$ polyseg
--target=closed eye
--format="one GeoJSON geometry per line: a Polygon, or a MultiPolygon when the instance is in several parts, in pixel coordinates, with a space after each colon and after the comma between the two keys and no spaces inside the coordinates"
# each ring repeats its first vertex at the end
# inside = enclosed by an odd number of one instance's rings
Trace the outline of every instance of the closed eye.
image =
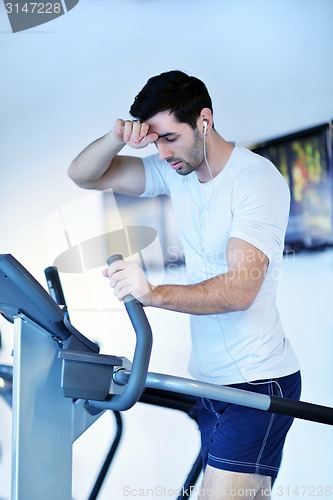
{"type": "Polygon", "coordinates": [[[159,137],[154,143],[156,147],[158,147],[158,143],[161,141],[165,141],[166,142],[171,143],[176,141],[177,137],[171,138],[169,137],[171,136],[162,136],[164,137],[159,137]]]}
{"type": "Polygon", "coordinates": [[[177,137],[177,135],[173,132],[170,132],[160,135],[159,136],[157,140],[156,139],[155,144],[159,141],[161,140],[165,140],[167,142],[172,142],[176,141],[177,137]]]}

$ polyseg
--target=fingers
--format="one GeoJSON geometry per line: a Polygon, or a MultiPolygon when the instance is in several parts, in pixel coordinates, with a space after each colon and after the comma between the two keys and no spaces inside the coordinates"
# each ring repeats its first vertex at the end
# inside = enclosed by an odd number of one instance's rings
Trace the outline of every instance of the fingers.
{"type": "Polygon", "coordinates": [[[137,121],[126,121],[125,124],[125,128],[128,132],[128,134],[125,133],[125,141],[129,141],[131,140],[135,143],[139,143],[148,133],[149,128],[147,123],[141,123],[137,121]]]}
{"type": "Polygon", "coordinates": [[[118,119],[115,123],[114,128],[117,140],[121,141],[126,143],[132,147],[137,148],[142,148],[153,142],[157,140],[158,136],[156,133],[149,133],[149,125],[146,123],[142,123],[138,121],[125,120],[118,119]]]}
{"type": "Polygon", "coordinates": [[[113,289],[115,296],[121,301],[130,295],[139,300],[144,305],[148,305],[148,295],[150,290],[150,286],[138,264],[131,262],[125,262],[120,260],[114,262],[106,269],[101,272],[104,276],[109,278],[110,285],[113,289]]]}

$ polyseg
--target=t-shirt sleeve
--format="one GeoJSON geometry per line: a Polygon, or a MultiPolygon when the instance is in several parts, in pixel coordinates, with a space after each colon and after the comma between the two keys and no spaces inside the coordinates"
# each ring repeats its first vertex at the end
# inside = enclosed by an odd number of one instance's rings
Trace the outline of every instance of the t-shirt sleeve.
{"type": "Polygon", "coordinates": [[[143,162],[145,171],[145,189],[141,196],[144,197],[153,197],[161,195],[170,195],[169,188],[167,182],[167,176],[168,172],[165,163],[166,162],[162,162],[158,159],[158,155],[154,155],[143,158],[143,162]]]}
{"type": "Polygon", "coordinates": [[[282,175],[270,163],[270,166],[259,168],[251,168],[238,179],[235,190],[232,222],[229,237],[234,237],[245,240],[260,250],[268,257],[269,261],[278,256],[280,257],[284,247],[284,243],[285,233],[288,221],[290,205],[290,194],[288,186],[282,175]]]}

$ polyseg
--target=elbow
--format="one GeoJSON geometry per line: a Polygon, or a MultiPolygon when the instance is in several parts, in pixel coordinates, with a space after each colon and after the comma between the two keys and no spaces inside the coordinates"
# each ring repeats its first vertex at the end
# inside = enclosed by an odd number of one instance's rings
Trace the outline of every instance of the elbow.
{"type": "Polygon", "coordinates": [[[252,305],[253,304],[253,300],[241,300],[237,306],[236,311],[247,311],[252,305]]]}
{"type": "Polygon", "coordinates": [[[257,295],[257,292],[250,291],[246,292],[245,293],[244,291],[239,294],[238,295],[234,305],[234,311],[247,311],[251,307],[255,300],[257,295]]]}
{"type": "Polygon", "coordinates": [[[231,281],[229,290],[230,294],[229,296],[231,300],[234,311],[246,311],[251,308],[257,297],[261,288],[261,281],[257,280],[242,280],[236,279],[231,281]]]}
{"type": "Polygon", "coordinates": [[[80,182],[80,180],[77,175],[75,165],[75,159],[70,165],[67,170],[67,174],[70,179],[77,184],[81,183],[80,182]]]}
{"type": "Polygon", "coordinates": [[[70,164],[70,165],[67,171],[67,174],[70,179],[78,186],[82,188],[88,189],[92,189],[93,187],[90,182],[85,179],[81,176],[79,174],[77,166],[75,160],[70,164]]]}

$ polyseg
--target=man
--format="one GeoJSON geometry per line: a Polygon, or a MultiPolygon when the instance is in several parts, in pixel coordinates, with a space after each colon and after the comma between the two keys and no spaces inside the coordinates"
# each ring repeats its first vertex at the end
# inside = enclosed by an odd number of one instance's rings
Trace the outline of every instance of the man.
{"type": "MultiPolygon", "coordinates": [[[[247,390],[299,399],[301,386],[298,362],[282,328],[275,302],[278,272],[282,254],[289,209],[289,190],[281,174],[268,160],[224,140],[215,129],[211,99],[204,83],[179,71],[171,71],[151,78],[136,97],[130,110],[133,120],[116,120],[111,131],[90,145],[74,160],[69,169],[69,176],[80,186],[90,189],[112,189],[118,193],[141,196],[169,195],[172,200],[184,249],[189,284],[152,286],[136,263],[116,261],[104,273],[119,300],[132,293],[144,306],[157,307],[190,314],[192,343],[190,373],[199,380],[242,388],[247,390]],[[118,154],[126,144],[139,150],[151,143],[156,145],[159,154],[142,159],[118,154]]],[[[204,476],[199,498],[221,499],[232,498],[270,498],[271,481],[275,479],[281,462],[282,450],[292,419],[230,404],[204,399],[197,404],[202,442],[204,476]]]]}

